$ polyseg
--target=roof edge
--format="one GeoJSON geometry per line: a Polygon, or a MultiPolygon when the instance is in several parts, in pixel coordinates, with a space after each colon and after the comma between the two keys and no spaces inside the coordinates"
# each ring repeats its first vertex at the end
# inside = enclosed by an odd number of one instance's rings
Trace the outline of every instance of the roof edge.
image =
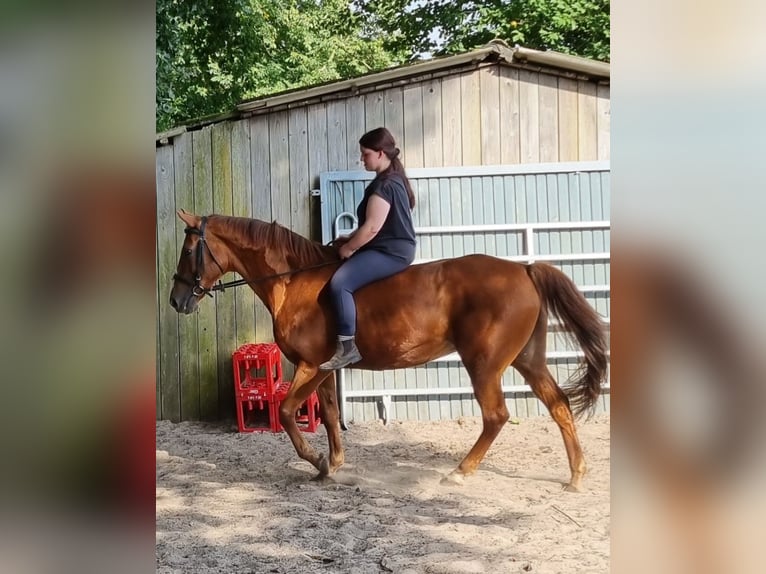
{"type": "Polygon", "coordinates": [[[197,119],[184,126],[175,127],[168,131],[156,134],[155,141],[161,145],[166,144],[172,138],[186,131],[240,116],[301,101],[314,99],[345,92],[353,92],[364,87],[445,70],[476,62],[480,63],[493,56],[499,61],[509,64],[523,65],[527,63],[581,74],[596,79],[608,79],[610,75],[610,64],[608,63],[553,51],[540,51],[517,45],[511,48],[506,42],[500,39],[495,39],[479,49],[454,55],[444,56],[416,63],[404,65],[346,80],[334,81],[311,87],[294,89],[269,96],[264,96],[237,104],[234,110],[227,113],[197,119]]]}
{"type": "Polygon", "coordinates": [[[474,61],[482,61],[492,54],[500,54],[498,45],[492,44],[473,51],[455,55],[442,57],[396,67],[347,80],[335,81],[329,83],[307,88],[300,88],[272,96],[268,96],[240,103],[236,107],[237,111],[244,112],[256,110],[266,107],[274,107],[302,99],[310,99],[333,93],[346,91],[409,76],[416,76],[444,68],[457,66],[474,61]]]}
{"type": "Polygon", "coordinates": [[[540,51],[516,45],[512,50],[514,60],[525,61],[582,73],[591,76],[599,78],[610,78],[610,64],[606,62],[575,56],[553,51],[540,51]]]}

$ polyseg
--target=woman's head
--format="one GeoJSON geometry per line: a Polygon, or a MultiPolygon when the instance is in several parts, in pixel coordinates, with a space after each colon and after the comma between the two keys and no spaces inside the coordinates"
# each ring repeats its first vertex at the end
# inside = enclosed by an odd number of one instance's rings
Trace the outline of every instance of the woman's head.
{"type": "Polygon", "coordinates": [[[411,185],[407,177],[399,156],[400,152],[390,131],[384,127],[379,127],[364,134],[359,140],[361,160],[367,170],[374,171],[379,175],[390,173],[396,173],[400,175],[405,185],[409,198],[410,207],[414,209],[415,201],[411,185]]]}
{"type": "Polygon", "coordinates": [[[394,138],[390,131],[384,127],[379,127],[364,134],[359,141],[360,147],[377,152],[382,152],[387,156],[390,161],[399,155],[399,150],[396,146],[394,138]]]}

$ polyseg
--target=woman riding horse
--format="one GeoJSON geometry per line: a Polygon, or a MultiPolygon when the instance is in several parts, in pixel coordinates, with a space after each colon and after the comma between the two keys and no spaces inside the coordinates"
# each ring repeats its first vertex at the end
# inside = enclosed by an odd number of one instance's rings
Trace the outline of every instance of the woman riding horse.
{"type": "MultiPolygon", "coordinates": [[[[361,288],[355,294],[357,315],[355,340],[362,357],[354,368],[380,370],[418,366],[456,350],[470,377],[483,417],[483,431],[474,446],[446,480],[457,482],[474,471],[509,417],[500,380],[509,364],[519,371],[538,398],[543,402],[562,432],[571,471],[568,489],[579,490],[586,468],[574,424],[574,415],[593,407],[607,375],[607,345],[603,322],[569,278],[559,270],[542,262],[525,265],[484,255],[471,255],[411,266],[404,271],[361,288]],[[549,312],[574,337],[584,351],[581,367],[564,392],[556,383],[546,365],[546,343],[549,312]]],[[[273,317],[274,339],[287,359],[297,366],[289,393],[280,406],[280,420],[300,457],[314,465],[322,478],[343,464],[334,372],[319,369],[335,352],[336,318],[326,287],[340,262],[337,250],[308,240],[279,225],[251,219],[213,215],[205,218],[179,211],[187,229],[169,302],[180,313],[190,314],[223,274],[237,271],[261,299],[273,317]],[[329,458],[317,453],[304,438],[294,419],[298,407],[317,389],[321,416],[328,432],[329,458]]]]}

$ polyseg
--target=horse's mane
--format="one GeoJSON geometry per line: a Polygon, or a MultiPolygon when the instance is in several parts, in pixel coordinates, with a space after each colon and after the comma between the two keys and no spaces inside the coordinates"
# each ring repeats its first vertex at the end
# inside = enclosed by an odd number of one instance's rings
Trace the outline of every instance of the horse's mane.
{"type": "Polygon", "coordinates": [[[236,241],[239,246],[246,249],[256,249],[270,246],[283,250],[291,266],[296,268],[300,267],[338,259],[337,251],[332,248],[310,240],[284,227],[276,222],[268,223],[260,220],[241,217],[225,216],[217,215],[213,216],[226,226],[228,236],[236,241]]]}

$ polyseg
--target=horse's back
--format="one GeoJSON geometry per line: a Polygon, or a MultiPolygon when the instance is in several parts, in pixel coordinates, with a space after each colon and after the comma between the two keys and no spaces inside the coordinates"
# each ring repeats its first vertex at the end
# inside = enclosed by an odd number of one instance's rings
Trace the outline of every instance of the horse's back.
{"type": "Polygon", "coordinates": [[[412,265],[405,270],[395,275],[371,284],[357,292],[361,304],[392,303],[403,305],[425,298],[433,304],[439,302],[489,297],[493,299],[518,293],[528,293],[535,292],[534,284],[527,273],[525,265],[483,254],[472,254],[455,258],[432,261],[425,263],[412,265]]]}
{"type": "Polygon", "coordinates": [[[539,310],[540,300],[534,284],[528,274],[526,265],[483,254],[475,254],[443,261],[442,278],[444,289],[450,293],[452,316],[459,319],[469,315],[491,315],[493,319],[507,318],[509,314],[519,313],[524,308],[531,306],[536,314],[539,310]]]}
{"type": "Polygon", "coordinates": [[[461,257],[413,265],[403,272],[369,285],[356,292],[359,348],[374,345],[383,362],[397,356],[397,367],[400,361],[414,364],[455,350],[456,341],[469,337],[480,337],[496,330],[513,330],[514,321],[520,320],[533,326],[540,309],[540,299],[524,265],[485,255],[470,255],[461,257]]]}
{"type": "MultiPolygon", "coordinates": [[[[526,265],[483,254],[471,254],[455,258],[438,260],[410,266],[407,270],[389,279],[394,280],[390,286],[393,290],[399,287],[398,282],[405,288],[416,286],[427,291],[438,289],[451,293],[454,297],[463,297],[494,295],[497,290],[507,294],[518,289],[528,290],[535,287],[527,274],[526,265]]],[[[385,285],[385,280],[380,283],[385,285]]]]}

